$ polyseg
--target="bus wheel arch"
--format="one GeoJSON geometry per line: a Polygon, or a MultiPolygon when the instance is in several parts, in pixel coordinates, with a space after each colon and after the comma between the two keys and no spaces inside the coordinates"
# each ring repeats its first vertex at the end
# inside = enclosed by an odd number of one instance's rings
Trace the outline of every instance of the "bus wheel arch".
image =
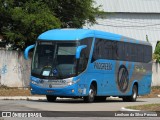
{"type": "Polygon", "coordinates": [[[94,102],[96,94],[97,94],[97,82],[96,81],[92,81],[92,83],[90,85],[89,91],[88,95],[84,97],[84,102],[85,102],[89,103],[94,102]]]}

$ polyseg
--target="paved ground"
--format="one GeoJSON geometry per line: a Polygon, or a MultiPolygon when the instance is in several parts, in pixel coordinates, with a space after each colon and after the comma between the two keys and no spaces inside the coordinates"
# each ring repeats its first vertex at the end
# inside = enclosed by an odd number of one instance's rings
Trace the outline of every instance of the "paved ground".
{"type": "MultiPolygon", "coordinates": [[[[123,112],[121,108],[124,107],[134,105],[150,104],[153,103],[160,103],[160,98],[138,98],[137,102],[123,102],[122,99],[117,99],[110,98],[108,99],[104,102],[89,103],[85,103],[80,99],[58,99],[56,102],[52,103],[47,102],[46,98],[44,97],[16,97],[12,98],[6,97],[7,100],[2,100],[5,98],[0,97],[0,111],[21,111],[19,112],[28,111],[40,112],[43,111],[51,111],[55,114],[53,111],[61,111],[61,113],[56,113],[56,114],[60,114],[60,116],[63,115],[62,116],[66,114],[65,110],[66,111],[69,111],[71,115],[75,115],[81,116],[81,113],[75,113],[71,111],[85,111],[85,114],[89,114],[90,116],[98,114],[100,115],[105,113],[99,111],[115,111],[115,113],[119,111],[122,112],[123,112]],[[96,112],[91,113],[88,111],[94,111],[96,112]],[[26,99],[24,100],[19,100],[21,99],[26,99]],[[8,99],[13,99],[11,100],[8,99]]],[[[109,119],[118,120],[122,120],[120,119],[127,120],[138,120],[136,119],[138,118],[131,117],[49,117],[47,118],[30,118],[28,119],[35,120],[35,119],[42,120],[48,120],[52,119],[61,120],[111,120],[109,119]]],[[[143,120],[151,120],[149,119],[157,120],[160,118],[156,117],[139,117],[138,119],[143,120]]],[[[0,120],[12,120],[13,118],[5,118],[0,118],[0,120]]],[[[22,118],[14,118],[15,120],[20,119],[22,118]]],[[[25,118],[26,120],[29,118],[25,118]]]]}
{"type": "MultiPolygon", "coordinates": [[[[104,102],[89,103],[85,103],[80,99],[58,99],[56,102],[52,103],[47,102],[46,98],[44,97],[34,97],[33,99],[29,98],[28,99],[28,100],[0,100],[0,111],[9,110],[13,111],[14,110],[18,110],[23,111],[27,110],[48,111],[119,111],[122,107],[139,105],[156,103],[160,103],[160,98],[138,98],[137,102],[123,102],[122,99],[108,99],[104,102]]],[[[18,99],[18,97],[16,98],[18,99]]]]}

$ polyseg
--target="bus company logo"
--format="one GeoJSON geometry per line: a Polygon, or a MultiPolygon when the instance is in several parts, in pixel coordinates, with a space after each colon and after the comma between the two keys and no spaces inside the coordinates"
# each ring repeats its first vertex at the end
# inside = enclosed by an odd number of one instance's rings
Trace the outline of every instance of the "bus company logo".
{"type": "Polygon", "coordinates": [[[49,88],[52,88],[52,86],[53,85],[49,84],[49,88]]]}
{"type": "Polygon", "coordinates": [[[123,65],[121,65],[119,69],[118,74],[117,80],[119,89],[121,92],[125,92],[127,90],[129,82],[129,77],[127,68],[123,65]]]}
{"type": "Polygon", "coordinates": [[[57,75],[58,73],[57,69],[55,67],[53,70],[53,75],[57,75]]]}
{"type": "Polygon", "coordinates": [[[94,62],[94,69],[103,70],[112,70],[112,64],[110,63],[104,63],[94,62]]]}

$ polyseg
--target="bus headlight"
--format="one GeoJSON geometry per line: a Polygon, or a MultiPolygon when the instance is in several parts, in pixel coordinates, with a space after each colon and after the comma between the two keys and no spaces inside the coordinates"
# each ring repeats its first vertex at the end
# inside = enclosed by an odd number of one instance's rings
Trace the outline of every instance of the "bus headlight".
{"type": "Polygon", "coordinates": [[[67,83],[69,84],[67,85],[71,85],[75,83],[71,81],[67,83]]]}
{"type": "Polygon", "coordinates": [[[71,85],[72,85],[78,82],[79,81],[81,80],[79,79],[75,81],[70,81],[66,84],[71,85]]]}

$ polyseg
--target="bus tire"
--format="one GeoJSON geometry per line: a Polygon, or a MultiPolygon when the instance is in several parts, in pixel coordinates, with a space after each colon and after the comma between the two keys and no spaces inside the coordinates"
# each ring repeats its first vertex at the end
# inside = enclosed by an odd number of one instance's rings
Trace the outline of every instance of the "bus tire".
{"type": "Polygon", "coordinates": [[[56,99],[57,97],[50,95],[46,95],[47,100],[48,102],[52,102],[56,101],[56,99]]]}
{"type": "Polygon", "coordinates": [[[126,102],[135,102],[137,98],[138,94],[138,90],[137,85],[134,85],[132,89],[132,95],[130,96],[123,97],[123,101],[126,102]]]}
{"type": "Polygon", "coordinates": [[[92,84],[90,87],[88,96],[85,96],[84,98],[84,102],[89,103],[94,102],[96,94],[96,90],[94,86],[92,84]]]}

